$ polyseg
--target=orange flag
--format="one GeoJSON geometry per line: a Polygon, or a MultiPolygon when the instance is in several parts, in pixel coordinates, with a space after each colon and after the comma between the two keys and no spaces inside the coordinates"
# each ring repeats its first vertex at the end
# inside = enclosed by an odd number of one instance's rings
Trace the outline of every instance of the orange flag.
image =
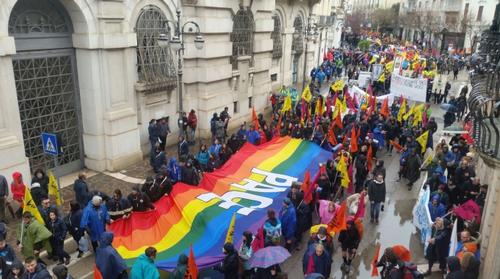
{"type": "Polygon", "coordinates": [[[198,277],[198,269],[195,261],[193,249],[191,244],[190,249],[190,253],[189,255],[187,268],[184,277],[184,279],[197,279],[198,277]]]}
{"type": "Polygon", "coordinates": [[[372,167],[373,154],[372,145],[370,144],[368,148],[367,155],[367,167],[369,172],[371,171],[372,167]]]}
{"type": "Polygon", "coordinates": [[[388,102],[388,98],[385,98],[382,105],[380,112],[380,114],[384,116],[386,118],[388,118],[390,114],[389,109],[388,102]]]}
{"type": "Polygon", "coordinates": [[[94,274],[93,278],[96,279],[104,279],[102,275],[96,265],[94,265],[93,272],[94,270],[94,274]]]}
{"type": "Polygon", "coordinates": [[[328,135],[328,141],[331,145],[336,146],[338,143],[335,135],[333,129],[334,128],[332,124],[329,128],[328,135]]]}
{"type": "Polygon", "coordinates": [[[254,107],[252,107],[252,121],[255,127],[255,130],[260,130],[260,127],[257,115],[256,114],[254,107]]]}
{"type": "Polygon", "coordinates": [[[378,271],[377,266],[380,250],[380,244],[376,244],[378,245],[375,248],[375,252],[374,257],[371,264],[372,266],[371,276],[374,277],[380,276],[378,271]]]}
{"type": "Polygon", "coordinates": [[[350,153],[356,153],[358,150],[358,137],[354,125],[351,130],[351,134],[350,149],[350,153]]]}
{"type": "Polygon", "coordinates": [[[346,229],[347,225],[346,223],[347,219],[347,208],[346,201],[344,201],[341,205],[341,206],[335,215],[327,226],[327,229],[328,233],[334,232],[337,234],[341,231],[346,229]]]}
{"type": "Polygon", "coordinates": [[[394,146],[394,147],[398,152],[402,150],[404,148],[396,142],[392,140],[391,139],[390,144],[394,146]]]}
{"type": "Polygon", "coordinates": [[[309,204],[312,200],[313,199],[311,187],[310,175],[310,171],[308,169],[304,175],[304,178],[301,187],[301,189],[304,194],[303,200],[305,204],[309,204]]]}
{"type": "Polygon", "coordinates": [[[343,127],[343,126],[341,118],[340,112],[338,112],[334,120],[334,126],[336,126],[340,128],[341,130],[343,127]]]}

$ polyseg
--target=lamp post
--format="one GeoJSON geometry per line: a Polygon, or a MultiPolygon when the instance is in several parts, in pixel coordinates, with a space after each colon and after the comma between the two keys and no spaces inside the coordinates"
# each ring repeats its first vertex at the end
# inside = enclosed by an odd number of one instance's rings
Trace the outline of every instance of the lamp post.
{"type": "Polygon", "coordinates": [[[160,47],[166,47],[170,44],[172,49],[177,52],[178,60],[177,68],[178,98],[178,109],[179,117],[182,117],[183,108],[183,104],[182,91],[183,93],[182,84],[183,68],[182,66],[184,50],[184,35],[186,34],[195,33],[196,35],[194,42],[196,49],[201,50],[203,47],[205,42],[200,32],[200,28],[197,22],[192,21],[188,21],[182,24],[181,19],[181,11],[177,9],[176,13],[177,21],[167,20],[164,21],[165,28],[165,32],[160,34],[158,38],[158,43],[160,47]],[[174,29],[174,36],[170,39],[170,32],[169,23],[173,25],[174,29]],[[193,31],[192,25],[196,29],[193,31]],[[185,29],[189,26],[186,32],[185,29]]]}
{"type": "MultiPolygon", "coordinates": [[[[305,39],[305,52],[304,59],[303,72],[303,76],[302,91],[303,91],[306,85],[306,78],[307,62],[308,42],[308,41],[313,40],[315,40],[317,35],[316,25],[312,23],[311,15],[310,15],[307,20],[307,24],[303,34],[305,39]]],[[[293,35],[296,40],[300,34],[296,33],[293,35]]]]}

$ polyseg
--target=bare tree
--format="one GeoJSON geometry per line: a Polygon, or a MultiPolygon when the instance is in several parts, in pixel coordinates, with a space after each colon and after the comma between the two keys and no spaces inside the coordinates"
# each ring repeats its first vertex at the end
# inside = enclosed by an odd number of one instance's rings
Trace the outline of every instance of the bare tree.
{"type": "Polygon", "coordinates": [[[480,40],[481,33],[486,29],[487,29],[489,25],[487,21],[482,20],[478,21],[477,20],[474,16],[469,13],[470,14],[468,14],[462,18],[461,23],[462,32],[465,33],[466,38],[470,43],[471,53],[473,53],[475,49],[477,44],[480,40]]]}

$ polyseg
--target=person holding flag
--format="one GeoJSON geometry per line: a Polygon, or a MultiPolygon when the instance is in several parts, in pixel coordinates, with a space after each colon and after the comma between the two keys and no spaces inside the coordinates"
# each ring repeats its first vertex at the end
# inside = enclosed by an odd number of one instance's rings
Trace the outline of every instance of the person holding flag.
{"type": "MultiPolygon", "coordinates": [[[[41,219],[41,217],[37,218],[34,217],[31,211],[33,209],[27,209],[26,205],[23,214],[21,227],[18,233],[18,248],[22,255],[27,258],[32,257],[38,258],[41,251],[44,247],[49,254],[52,250],[49,240],[52,235],[52,233],[37,219],[41,219]]],[[[33,208],[37,211],[36,207],[33,208]]],[[[37,216],[40,216],[39,212],[37,216]]]]}

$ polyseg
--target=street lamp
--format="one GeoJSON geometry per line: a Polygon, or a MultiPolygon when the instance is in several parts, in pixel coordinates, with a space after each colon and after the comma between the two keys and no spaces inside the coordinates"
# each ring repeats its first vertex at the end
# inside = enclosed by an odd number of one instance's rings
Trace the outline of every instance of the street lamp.
{"type": "Polygon", "coordinates": [[[177,86],[178,94],[178,109],[179,117],[182,117],[183,108],[182,89],[182,65],[184,50],[184,35],[186,34],[195,33],[196,35],[194,42],[196,49],[201,50],[204,46],[204,40],[201,34],[199,24],[193,21],[188,21],[182,24],[181,19],[181,10],[176,10],[177,21],[167,20],[164,21],[165,29],[165,33],[159,34],[158,39],[158,45],[161,47],[166,47],[169,45],[176,52],[178,57],[177,72],[178,73],[177,78],[178,88],[177,86]],[[170,32],[169,23],[173,25],[174,29],[174,36],[170,37],[170,32]],[[194,26],[195,29],[194,32],[192,26],[194,26]],[[185,29],[189,26],[186,32],[185,29]]]}
{"type": "MultiPolygon", "coordinates": [[[[308,42],[309,41],[316,41],[318,35],[317,31],[317,27],[315,23],[313,25],[312,20],[310,15],[307,20],[307,24],[305,30],[304,28],[304,32],[305,44],[306,44],[305,49],[304,61],[303,70],[303,78],[302,91],[303,91],[306,85],[306,78],[307,62],[308,42]]],[[[298,33],[294,33],[294,38],[297,38],[301,35],[298,33]]]]}

